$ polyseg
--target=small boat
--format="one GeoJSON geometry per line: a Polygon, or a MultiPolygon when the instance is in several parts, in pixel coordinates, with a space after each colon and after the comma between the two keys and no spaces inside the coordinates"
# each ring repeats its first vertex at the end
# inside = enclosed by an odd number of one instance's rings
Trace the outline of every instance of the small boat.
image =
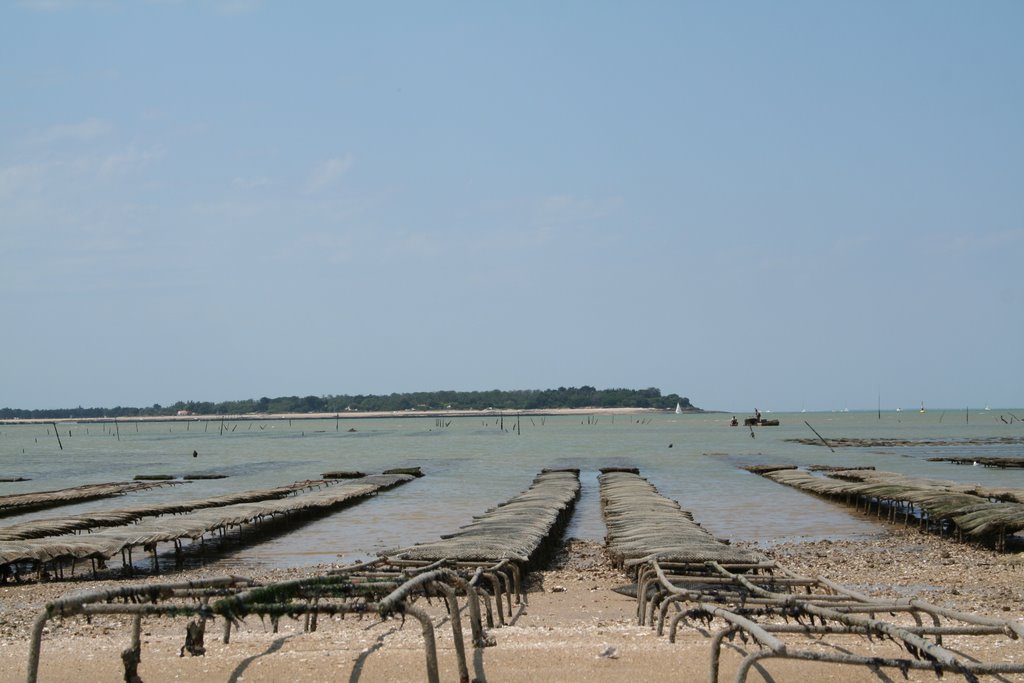
{"type": "Polygon", "coordinates": [[[676,405],[675,412],[676,414],[680,414],[683,412],[681,406],[680,402],[677,402],[677,407],[676,405]]]}
{"type": "Polygon", "coordinates": [[[752,427],[753,426],[779,426],[780,423],[778,419],[769,419],[754,417],[744,418],[744,426],[752,427]]]}

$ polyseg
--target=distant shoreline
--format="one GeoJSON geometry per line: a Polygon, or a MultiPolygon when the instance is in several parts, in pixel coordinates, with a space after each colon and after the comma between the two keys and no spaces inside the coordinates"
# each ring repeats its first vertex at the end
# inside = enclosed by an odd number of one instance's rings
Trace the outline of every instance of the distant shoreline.
{"type": "MultiPolygon", "coordinates": [[[[33,424],[108,423],[114,422],[135,423],[185,422],[256,421],[310,420],[388,418],[509,416],[634,415],[657,414],[674,414],[674,409],[645,408],[633,407],[601,408],[580,408],[505,410],[496,409],[476,410],[415,410],[393,411],[346,411],[335,413],[254,413],[219,415],[129,416],[121,417],[16,418],[0,420],[3,425],[33,424]]],[[[698,408],[683,409],[683,414],[696,414],[708,412],[698,408]]]]}

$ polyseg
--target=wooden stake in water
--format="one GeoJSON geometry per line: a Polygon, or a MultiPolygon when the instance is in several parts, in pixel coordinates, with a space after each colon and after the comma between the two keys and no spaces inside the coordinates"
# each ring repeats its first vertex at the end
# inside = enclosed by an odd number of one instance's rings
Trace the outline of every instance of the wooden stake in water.
{"type": "Polygon", "coordinates": [[[54,421],[53,423],[54,431],[58,441],[61,452],[63,448],[57,427],[56,423],[54,421]]]}
{"type": "Polygon", "coordinates": [[[829,443],[805,420],[805,423],[818,437],[830,450],[831,452],[835,452],[829,443]]]}

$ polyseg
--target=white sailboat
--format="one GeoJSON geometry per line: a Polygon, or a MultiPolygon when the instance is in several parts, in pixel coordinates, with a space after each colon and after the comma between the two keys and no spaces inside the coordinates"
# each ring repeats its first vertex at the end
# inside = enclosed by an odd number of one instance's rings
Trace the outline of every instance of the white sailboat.
{"type": "Polygon", "coordinates": [[[676,414],[680,414],[683,412],[681,406],[680,402],[677,402],[677,407],[676,405],[675,412],[676,414]]]}

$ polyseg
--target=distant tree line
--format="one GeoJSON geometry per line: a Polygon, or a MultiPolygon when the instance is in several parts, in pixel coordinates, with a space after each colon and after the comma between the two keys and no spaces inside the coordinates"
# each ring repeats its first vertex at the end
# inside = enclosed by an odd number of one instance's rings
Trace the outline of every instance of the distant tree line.
{"type": "Polygon", "coordinates": [[[169,406],[154,405],[150,407],[76,408],[32,410],[0,408],[0,419],[46,419],[174,416],[183,411],[199,415],[230,415],[260,413],[327,413],[426,410],[480,410],[491,409],[507,411],[570,408],[637,408],[674,409],[677,403],[687,410],[695,410],[688,398],[673,393],[663,397],[659,388],[635,389],[599,389],[585,386],[542,390],[484,391],[465,392],[451,391],[396,393],[388,395],[345,395],[263,398],[220,402],[179,401],[169,406]]]}

